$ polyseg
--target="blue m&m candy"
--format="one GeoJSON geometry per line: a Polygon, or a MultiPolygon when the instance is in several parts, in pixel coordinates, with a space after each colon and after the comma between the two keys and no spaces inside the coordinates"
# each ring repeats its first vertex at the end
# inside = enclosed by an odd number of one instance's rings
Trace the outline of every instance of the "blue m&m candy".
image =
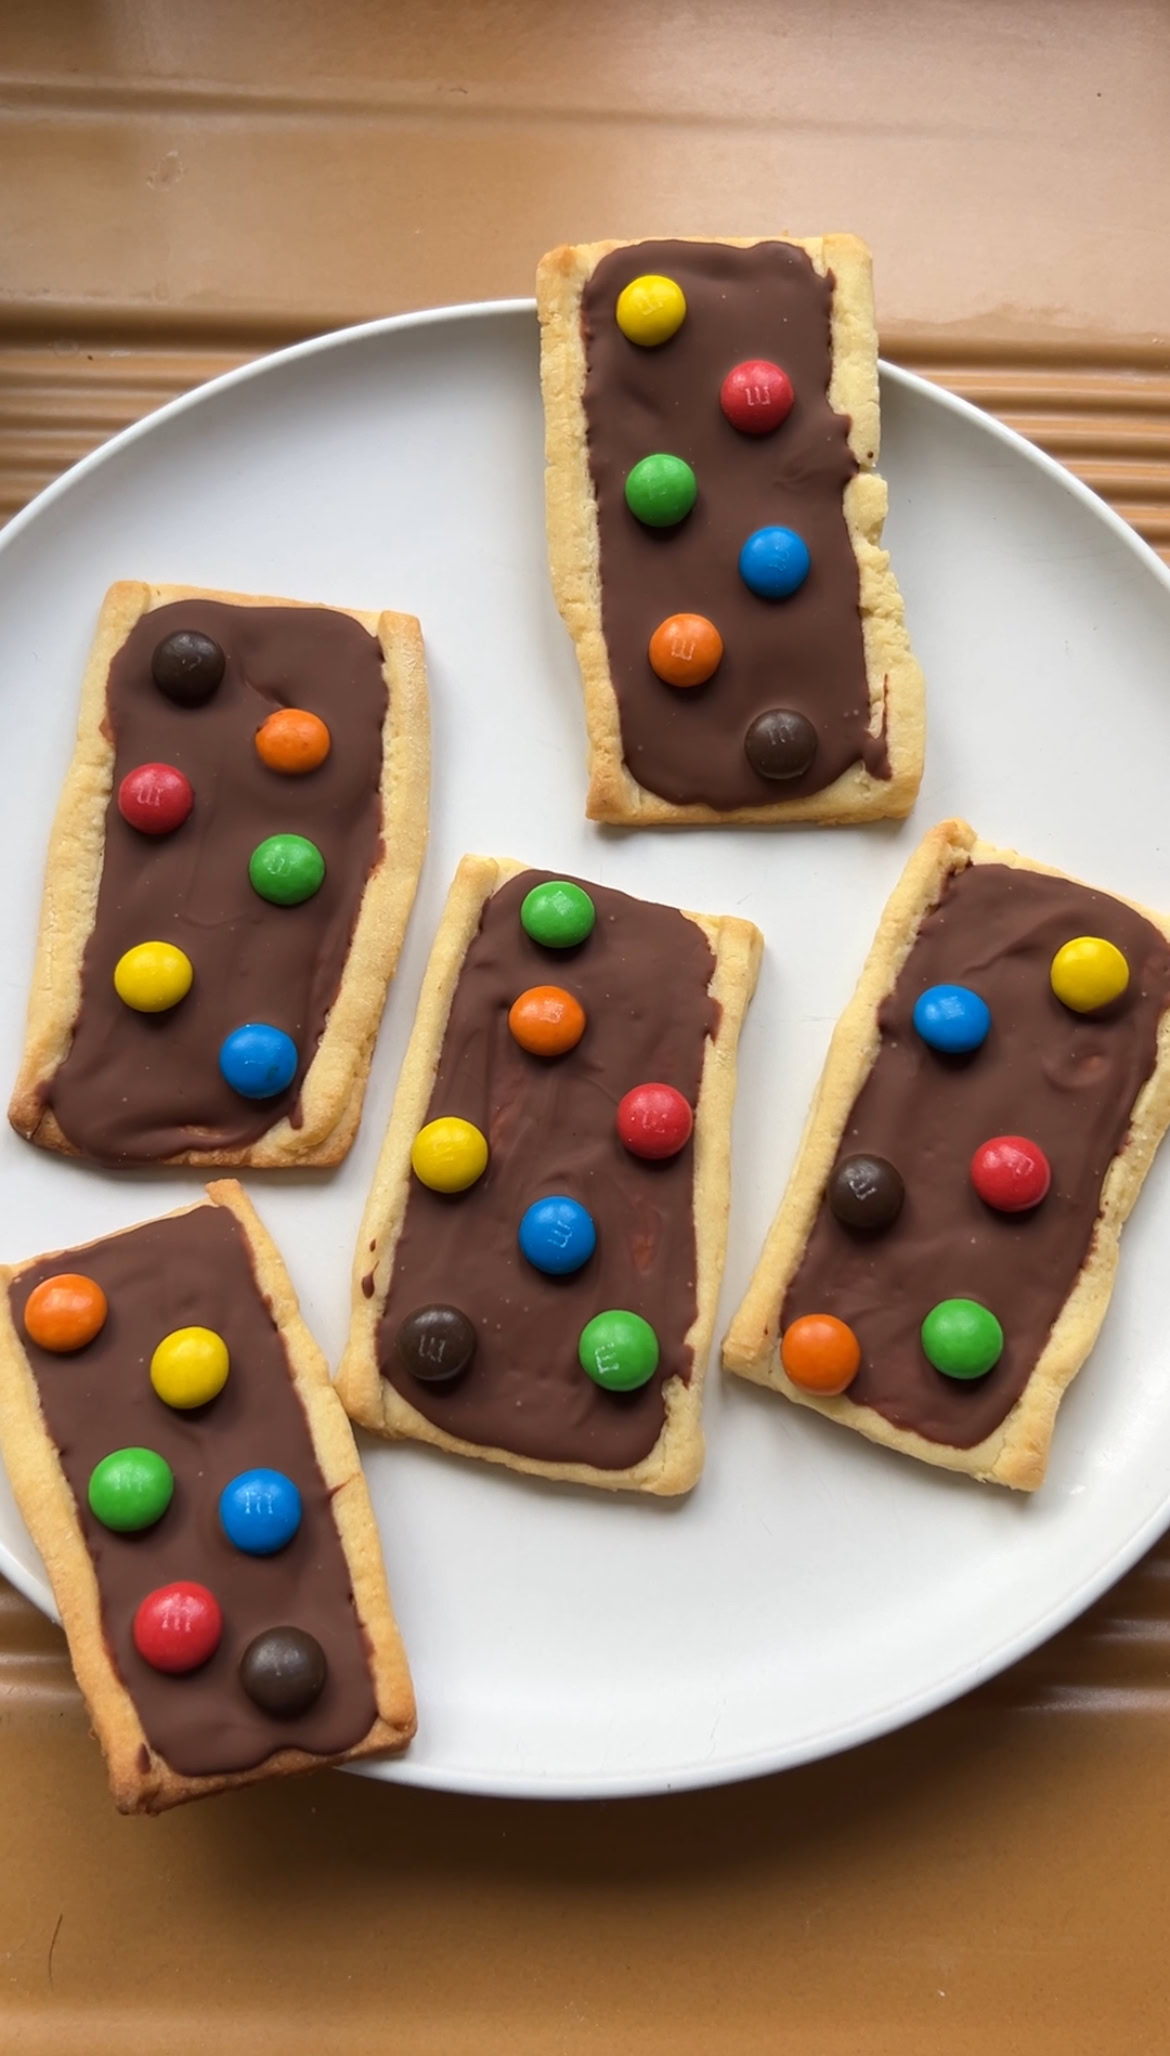
{"type": "Polygon", "coordinates": [[[239,1550],[252,1556],[269,1556],[284,1548],[296,1533],[301,1521],[301,1495],[293,1481],[278,1471],[266,1468],[255,1468],[238,1475],[224,1488],[219,1501],[220,1522],[227,1539],[239,1550]]]}
{"type": "Polygon", "coordinates": [[[535,1268],[549,1275],[567,1275],[580,1269],[592,1255],[596,1245],[596,1229],[590,1213],[578,1202],[566,1196],[556,1195],[537,1201],[527,1209],[520,1223],[518,1237],[522,1253],[535,1268]]]}
{"type": "Polygon", "coordinates": [[[782,526],[768,526],[753,532],[742,546],[739,557],[739,573],[751,592],[764,599],[777,600],[789,597],[803,585],[809,573],[811,562],[809,550],[803,539],[794,531],[782,526]]]}
{"type": "Polygon", "coordinates": [[[941,984],[925,990],[916,1001],[913,1012],[914,1027],[921,1038],[932,1049],[948,1054],[967,1054],[982,1045],[990,1029],[991,1015],[986,1002],[971,989],[957,985],[941,984]]]}
{"type": "Polygon", "coordinates": [[[293,1082],[298,1064],[297,1048],[291,1037],[276,1027],[262,1023],[248,1023],[236,1029],[225,1038],[219,1053],[219,1066],[226,1083],[243,1098],[259,1100],[270,1098],[282,1092],[293,1082]]]}

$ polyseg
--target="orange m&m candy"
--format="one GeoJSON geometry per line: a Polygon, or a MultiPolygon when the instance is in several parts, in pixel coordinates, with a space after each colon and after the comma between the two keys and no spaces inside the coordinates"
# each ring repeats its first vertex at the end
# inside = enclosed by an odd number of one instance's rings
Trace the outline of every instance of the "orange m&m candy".
{"type": "Polygon", "coordinates": [[[545,1057],[558,1056],[574,1048],[584,1033],[586,1018],[580,1003],[564,989],[553,986],[539,986],[528,989],[518,997],[509,1011],[508,1022],[511,1033],[520,1046],[532,1054],[545,1057]]]}
{"type": "Polygon", "coordinates": [[[834,1395],[843,1392],[856,1376],[861,1360],[860,1344],[853,1330],[837,1317],[827,1314],[810,1314],[797,1318],[786,1330],[781,1343],[781,1363],[792,1383],[804,1390],[822,1395],[834,1395]]]}
{"type": "Polygon", "coordinates": [[[83,1348],[98,1334],[107,1317],[107,1300],[102,1288],[92,1279],[84,1275],[63,1273],[44,1279],[29,1296],[24,1313],[24,1325],[29,1338],[40,1347],[55,1353],[69,1353],[83,1348]]]}
{"type": "Polygon", "coordinates": [[[331,748],[330,732],[325,722],[311,712],[295,708],[283,708],[272,713],[255,734],[255,745],[259,756],[270,769],[288,775],[300,775],[318,768],[328,756],[331,748]]]}
{"type": "Polygon", "coordinates": [[[666,618],[654,632],[649,645],[650,663],[657,676],[670,685],[681,688],[698,686],[711,678],[722,659],[724,646],[719,631],[709,619],[698,614],[680,613],[666,618]]]}

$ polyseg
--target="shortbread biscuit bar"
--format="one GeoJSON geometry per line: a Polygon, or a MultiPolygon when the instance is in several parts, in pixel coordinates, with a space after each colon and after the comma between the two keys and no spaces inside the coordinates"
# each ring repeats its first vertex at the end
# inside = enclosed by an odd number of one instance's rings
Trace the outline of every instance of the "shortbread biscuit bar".
{"type": "Polygon", "coordinates": [[[880,543],[888,492],[878,474],[879,398],[869,249],[853,235],[602,242],[559,248],[542,259],[537,276],[546,431],[547,514],[552,587],[581,664],[589,747],[588,817],[612,823],[859,822],[907,814],[921,780],[924,742],[923,684],[906,635],[901,596],[880,543]]]}
{"type": "Polygon", "coordinates": [[[1170,1119],[1170,923],[1164,918],[981,840],[964,822],[948,821],[926,836],[890,900],[855,995],[837,1026],[792,1177],[749,1290],[725,1338],[724,1365],[892,1448],[983,1480],[1031,1491],[1043,1482],[1059,1400],[1094,1344],[1113,1288],[1121,1232],[1170,1119]]]}
{"type": "Polygon", "coordinates": [[[425,847],[429,751],[425,667],[415,619],[179,587],[121,583],[107,593],[84,681],[77,741],[51,837],[23,1057],[9,1112],[14,1128],[44,1148],[115,1164],[321,1165],[339,1162],[353,1141],[387,984],[395,969],[425,847]]]}
{"type": "Polygon", "coordinates": [[[207,1201],[79,1248],[4,1269],[0,1310],[0,1447],[20,1510],[44,1561],[120,1810],[151,1813],[225,1788],[403,1748],[416,1726],[409,1674],[389,1601],[373,1516],[352,1436],[277,1250],[238,1184],[225,1180],[207,1187],[207,1201]]]}
{"type": "Polygon", "coordinates": [[[388,1131],[361,1228],[355,1265],[352,1324],[336,1387],[351,1417],[370,1429],[555,1479],[669,1495],[690,1489],[702,1470],[701,1391],[724,1255],[729,1194],[730,1127],[740,1024],[756,980],[762,938],[746,920],[693,915],[503,860],[468,856],[459,866],[433,949],[388,1131]],[[456,1149],[469,1150],[463,1189],[433,1190],[426,1153],[454,1120],[456,1149]],[[538,917],[551,906],[571,921],[555,938],[538,917]]]}

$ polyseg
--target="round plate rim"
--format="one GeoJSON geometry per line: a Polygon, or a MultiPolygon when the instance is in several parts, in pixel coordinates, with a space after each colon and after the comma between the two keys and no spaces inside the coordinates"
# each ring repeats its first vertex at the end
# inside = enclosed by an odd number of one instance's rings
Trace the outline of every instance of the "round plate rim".
{"type": "MultiPolygon", "coordinates": [[[[1072,1591],[994,1647],[911,1695],[892,1698],[867,1716],[719,1763],[696,1763],[661,1772],[610,1773],[588,1778],[427,1766],[406,1757],[347,1767],[357,1776],[423,1788],[505,1798],[581,1799],[638,1797],[735,1783],[820,1760],[904,1727],[960,1697],[1030,1653],[1078,1616],[1132,1566],[1170,1526],[1170,1487],[1165,1504],[1072,1591]]],[[[337,329],[270,352],[207,380],[129,425],[66,470],[13,518],[0,534],[0,555],[9,550],[55,501],[157,427],[237,387],[280,371],[286,364],[416,328],[491,319],[533,318],[537,307],[532,298],[514,297],[415,310],[337,329]]],[[[962,419],[999,442],[1079,502],[1136,557],[1166,593],[1170,593],[1170,568],[1119,514],[1071,472],[1016,431],[960,396],[907,369],[879,358],[882,379],[962,419]]],[[[47,1583],[26,1570],[0,1538],[0,1569],[21,1594],[51,1619],[58,1619],[47,1583]]]]}

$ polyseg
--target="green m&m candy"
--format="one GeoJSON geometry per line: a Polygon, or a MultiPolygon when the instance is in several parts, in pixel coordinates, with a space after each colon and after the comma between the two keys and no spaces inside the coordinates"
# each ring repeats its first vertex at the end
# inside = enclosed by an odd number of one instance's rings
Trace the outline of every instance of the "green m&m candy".
{"type": "Polygon", "coordinates": [[[153,1526],[167,1510],[174,1491],[174,1478],[169,1464],[156,1452],[140,1447],[129,1447],[112,1452],[98,1463],[91,1474],[88,1489],[88,1500],[91,1511],[104,1526],[117,1532],[134,1532],[153,1526]]]}
{"type": "Polygon", "coordinates": [[[563,949],[577,946],[591,934],[596,918],[594,904],[589,894],[580,887],[567,881],[549,881],[533,888],[524,898],[519,912],[522,926],[531,939],[546,948],[563,949]]]}
{"type": "Polygon", "coordinates": [[[631,512],[644,525],[657,528],[675,526],[689,514],[697,498],[697,482],[692,468],[682,459],[666,453],[654,453],[640,460],[628,474],[625,487],[626,500],[631,512]]]}
{"type": "Polygon", "coordinates": [[[325,875],[325,860],[316,845],[305,837],[291,832],[269,836],[253,852],[249,862],[249,878],[254,889],[263,898],[277,905],[296,905],[308,900],[319,890],[325,875]]]}
{"type": "Polygon", "coordinates": [[[953,1298],[937,1303],[924,1320],[921,1331],[922,1345],[928,1360],[940,1372],[955,1379],[972,1380],[986,1375],[998,1361],[1004,1346],[1003,1330],[996,1316],[978,1302],[963,1298],[953,1298]]]}
{"type": "Polygon", "coordinates": [[[653,1376],[659,1361],[659,1346],[655,1332],[648,1322],[636,1313],[614,1309],[597,1314],[584,1328],[579,1339],[578,1354],[581,1366],[594,1381],[608,1391],[627,1392],[641,1387],[653,1376]]]}

